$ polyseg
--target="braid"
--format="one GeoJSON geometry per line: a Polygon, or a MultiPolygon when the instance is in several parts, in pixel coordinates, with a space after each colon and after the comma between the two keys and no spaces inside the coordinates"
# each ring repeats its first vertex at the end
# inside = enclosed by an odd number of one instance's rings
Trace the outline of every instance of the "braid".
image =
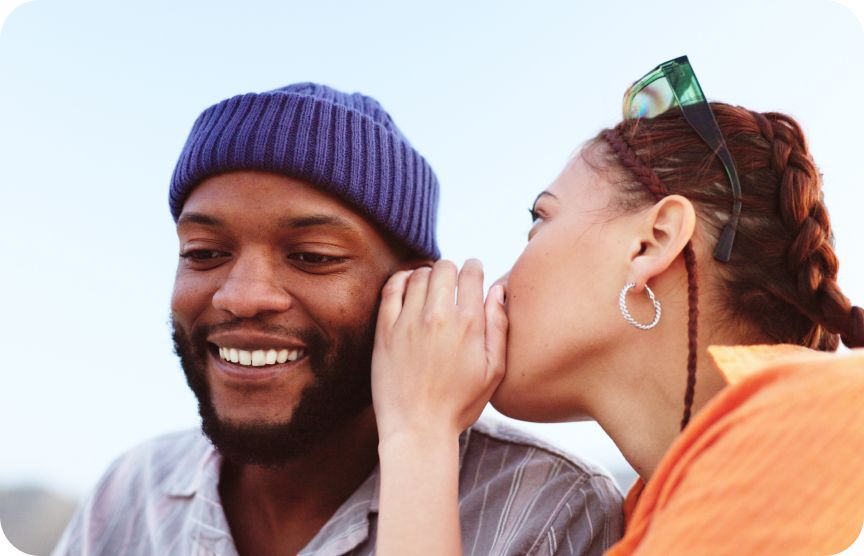
{"type": "Polygon", "coordinates": [[[600,134],[613,149],[621,163],[652,195],[656,201],[668,195],[668,191],[663,184],[653,169],[642,161],[617,127],[605,130],[600,134]]]}
{"type": "Polygon", "coordinates": [[[853,306],[850,311],[849,318],[849,324],[846,333],[842,335],[842,342],[848,347],[864,347],[864,309],[857,306],[853,306]]]}
{"type": "Polygon", "coordinates": [[[791,305],[817,325],[805,339],[806,343],[821,350],[837,349],[839,333],[847,347],[864,345],[864,311],[852,305],[842,293],[836,280],[839,264],[833,248],[833,236],[827,211],[822,201],[820,176],[809,154],[803,133],[796,122],[783,114],[773,113],[762,114],[751,112],[762,134],[771,146],[771,168],[779,177],[778,211],[784,227],[791,238],[786,255],[787,270],[794,277],[795,293],[777,292],[782,300],[791,305]]]}
{"type": "MultiPolygon", "coordinates": [[[[688,276],[688,346],[687,379],[681,428],[683,430],[689,422],[695,394],[697,349],[698,295],[696,257],[692,246],[692,242],[688,242],[684,249],[683,253],[688,276]]],[[[661,199],[669,194],[668,190],[653,169],[641,159],[619,129],[620,126],[602,131],[601,136],[610,146],[616,154],[622,165],[649,191],[656,201],[661,199]]]]}
{"type": "Polygon", "coordinates": [[[698,289],[696,259],[692,244],[692,242],[688,242],[684,249],[684,256],[688,277],[688,368],[687,384],[685,394],[685,407],[681,425],[681,431],[685,428],[689,422],[695,394],[696,374],[697,342],[698,302],[698,289]]]}

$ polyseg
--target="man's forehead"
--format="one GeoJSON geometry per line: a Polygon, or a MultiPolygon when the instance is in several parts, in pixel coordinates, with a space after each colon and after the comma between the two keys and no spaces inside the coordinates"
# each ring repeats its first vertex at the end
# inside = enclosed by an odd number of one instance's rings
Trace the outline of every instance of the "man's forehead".
{"type": "MultiPolygon", "coordinates": [[[[294,230],[324,227],[348,233],[362,233],[355,223],[338,215],[320,213],[292,216],[278,216],[273,223],[275,228],[294,230]]],[[[229,228],[233,222],[230,217],[219,216],[203,212],[189,211],[184,210],[177,222],[178,228],[196,225],[214,228],[229,228]]]]}
{"type": "Polygon", "coordinates": [[[318,187],[288,176],[255,171],[240,171],[215,176],[202,181],[190,194],[184,205],[177,223],[179,228],[193,224],[212,227],[227,227],[250,220],[280,229],[300,229],[318,227],[325,227],[346,232],[364,232],[374,227],[366,218],[340,199],[322,190],[318,187]]]}

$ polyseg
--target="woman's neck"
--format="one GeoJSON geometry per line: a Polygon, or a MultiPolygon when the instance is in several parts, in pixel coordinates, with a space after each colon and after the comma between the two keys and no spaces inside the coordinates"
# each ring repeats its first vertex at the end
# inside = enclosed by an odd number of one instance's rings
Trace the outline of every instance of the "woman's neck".
{"type": "MultiPolygon", "coordinates": [[[[658,334],[643,346],[633,346],[625,352],[619,351],[613,364],[618,369],[628,369],[625,373],[617,374],[607,373],[611,380],[604,388],[602,394],[591,401],[590,414],[613,440],[627,460],[641,478],[647,482],[655,472],[663,457],[680,433],[687,379],[687,354],[686,335],[678,331],[670,339],[658,334]]],[[[695,395],[691,411],[691,419],[725,386],[725,382],[710,360],[707,350],[708,345],[741,343],[727,338],[715,336],[699,341],[697,361],[695,395]]],[[[678,327],[669,326],[665,335],[678,327]]]]}

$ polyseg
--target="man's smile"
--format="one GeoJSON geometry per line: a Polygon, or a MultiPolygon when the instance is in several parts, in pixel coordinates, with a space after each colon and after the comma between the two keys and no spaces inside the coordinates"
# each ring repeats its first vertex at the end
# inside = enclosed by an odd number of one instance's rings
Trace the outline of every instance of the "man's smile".
{"type": "Polygon", "coordinates": [[[217,372],[230,382],[242,382],[268,380],[282,374],[287,371],[296,370],[308,360],[308,350],[301,348],[293,348],[243,349],[234,347],[222,346],[210,343],[208,351],[208,358],[217,372]]]}
{"type": "Polygon", "coordinates": [[[287,337],[281,334],[274,335],[248,330],[221,331],[210,335],[208,339],[208,352],[214,367],[224,375],[245,381],[268,379],[296,367],[306,359],[309,353],[309,349],[304,342],[294,337],[287,337]]]}
{"type": "Polygon", "coordinates": [[[220,357],[226,361],[244,366],[249,366],[258,367],[268,365],[281,364],[287,362],[294,362],[306,355],[305,349],[290,349],[286,348],[280,349],[261,349],[249,350],[225,346],[217,346],[220,357]]]}

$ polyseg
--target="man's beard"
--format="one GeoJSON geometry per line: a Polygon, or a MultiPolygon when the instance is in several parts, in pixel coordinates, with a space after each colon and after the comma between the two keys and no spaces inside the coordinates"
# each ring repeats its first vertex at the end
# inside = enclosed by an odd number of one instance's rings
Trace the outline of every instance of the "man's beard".
{"type": "Polygon", "coordinates": [[[235,463],[268,466],[282,465],[306,453],[341,425],[371,405],[371,360],[374,336],[374,314],[370,321],[345,333],[334,342],[328,342],[319,331],[312,329],[291,330],[291,336],[303,340],[307,351],[307,361],[315,380],[305,388],[290,418],[281,423],[252,422],[240,424],[221,419],[217,414],[206,372],[206,362],[208,346],[206,339],[214,329],[224,330],[241,326],[261,331],[273,330],[285,333],[284,329],[247,319],[210,327],[204,326],[194,328],[190,336],[172,319],[174,346],[189,385],[197,398],[203,431],[223,457],[235,463]]]}

